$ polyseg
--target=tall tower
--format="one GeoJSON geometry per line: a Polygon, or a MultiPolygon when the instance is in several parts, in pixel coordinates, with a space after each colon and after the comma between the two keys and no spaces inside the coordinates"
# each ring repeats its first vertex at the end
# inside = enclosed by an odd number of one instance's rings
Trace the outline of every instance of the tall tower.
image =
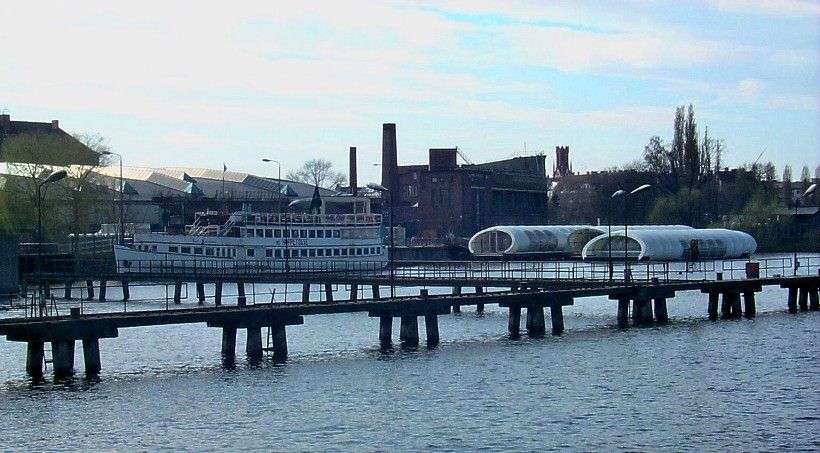
{"type": "Polygon", "coordinates": [[[555,150],[556,154],[555,162],[553,168],[553,177],[558,178],[572,174],[572,170],[571,163],[569,159],[569,146],[556,146],[555,150]]]}

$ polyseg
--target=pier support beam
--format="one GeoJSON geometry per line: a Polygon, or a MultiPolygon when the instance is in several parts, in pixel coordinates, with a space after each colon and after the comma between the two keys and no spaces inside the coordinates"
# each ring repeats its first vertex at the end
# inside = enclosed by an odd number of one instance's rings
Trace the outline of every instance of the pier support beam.
{"type": "Polygon", "coordinates": [[[379,316],[380,324],[379,335],[379,339],[381,348],[386,349],[390,347],[392,343],[392,334],[393,316],[386,316],[382,315],[384,316],[379,316]]]}
{"type": "Polygon", "coordinates": [[[358,299],[358,285],[354,283],[355,284],[351,284],[350,291],[350,300],[353,301],[357,301],[358,299]]]}
{"type": "Polygon", "coordinates": [[[86,289],[88,300],[93,300],[95,296],[94,291],[93,281],[91,280],[86,280],[86,289]]]}
{"type": "Polygon", "coordinates": [[[44,353],[44,341],[27,341],[26,371],[31,377],[41,377],[43,373],[44,353]]]}
{"type": "Polygon", "coordinates": [[[509,312],[508,331],[511,337],[516,338],[520,335],[521,306],[509,306],[509,312]]]}
{"type": "Polygon", "coordinates": [[[418,317],[414,315],[410,316],[401,316],[400,333],[400,339],[403,345],[411,347],[418,346],[419,342],[418,321],[418,317]]]}
{"type": "Polygon", "coordinates": [[[234,358],[236,351],[236,345],[237,327],[223,327],[222,331],[222,335],[221,352],[222,356],[226,358],[234,358]]]}
{"type": "Polygon", "coordinates": [[[182,286],[182,281],[178,281],[174,283],[174,293],[173,300],[175,304],[180,304],[181,302],[182,286]]]}
{"type": "Polygon", "coordinates": [[[654,321],[652,301],[648,299],[642,300],[641,307],[642,311],[641,316],[641,324],[644,326],[654,326],[654,321]]]}
{"type": "Polygon", "coordinates": [[[658,324],[665,324],[669,322],[668,310],[667,306],[667,302],[666,298],[659,297],[654,299],[655,319],[658,324]]]}
{"type": "Polygon", "coordinates": [[[550,313],[552,325],[552,332],[554,335],[558,335],[562,334],[564,330],[563,307],[562,305],[557,305],[553,304],[555,305],[550,306],[550,313]]]}
{"type": "Polygon", "coordinates": [[[804,286],[798,288],[799,300],[799,307],[800,311],[808,311],[808,288],[804,286]]]}
{"type": "Polygon", "coordinates": [[[310,302],[310,284],[305,282],[302,286],[302,302],[305,303],[310,302]]]}
{"type": "Polygon", "coordinates": [[[237,299],[237,305],[240,306],[246,306],[247,304],[247,300],[245,290],[244,282],[237,282],[237,290],[238,294],[237,299]]]}
{"type": "Polygon", "coordinates": [[[617,320],[619,328],[628,328],[629,309],[629,305],[630,299],[625,297],[618,298],[618,309],[617,320]]]}
{"type": "Polygon", "coordinates": [[[380,299],[380,290],[379,285],[372,285],[372,295],[374,299],[380,299]]]}
{"type": "Polygon", "coordinates": [[[708,295],[708,318],[713,321],[718,319],[718,308],[719,298],[720,294],[716,292],[709,292],[708,295]]]}
{"type": "Polygon", "coordinates": [[[811,288],[809,293],[810,299],[810,311],[816,311],[820,310],[820,295],[819,290],[816,286],[815,288],[811,288]]]}
{"type": "MultiPolygon", "coordinates": [[[[483,313],[485,308],[485,304],[483,303],[477,303],[476,309],[477,313],[483,313]]],[[[476,286],[475,289],[475,294],[483,294],[485,289],[481,286],[476,286]]]]}
{"type": "Polygon", "coordinates": [[[106,293],[107,281],[102,279],[99,283],[99,300],[101,301],[105,301],[106,299],[106,293]]]}
{"type": "Polygon", "coordinates": [[[215,282],[215,292],[214,296],[215,300],[214,299],[215,306],[220,306],[222,305],[222,301],[223,283],[221,282],[215,282]]]}
{"type": "Polygon", "coordinates": [[[249,358],[256,359],[261,358],[263,354],[262,338],[261,327],[257,326],[249,326],[247,330],[246,353],[249,358]]]}
{"type": "Polygon", "coordinates": [[[755,317],[756,313],[755,293],[750,291],[744,293],[744,301],[745,307],[744,313],[745,317],[750,318],[755,317]]]}
{"type": "Polygon", "coordinates": [[[198,305],[203,305],[205,302],[205,295],[204,282],[198,281],[196,283],[196,288],[198,303],[198,305]]]}
{"type": "MultiPolygon", "coordinates": [[[[462,287],[460,286],[454,286],[452,290],[452,295],[456,296],[460,296],[462,293],[462,287]]],[[[452,307],[452,312],[455,313],[461,313],[461,308],[460,304],[454,304],[452,307]]]]}
{"type": "Polygon", "coordinates": [[[325,297],[327,302],[333,302],[334,299],[333,294],[333,285],[331,284],[325,284],[325,297]]]}
{"type": "Polygon", "coordinates": [[[101,364],[99,343],[99,339],[91,338],[91,339],[82,339],[85,372],[87,376],[93,376],[99,374],[101,370],[101,364]]]}
{"type": "Polygon", "coordinates": [[[742,309],[741,302],[740,293],[736,292],[731,292],[733,293],[729,293],[724,297],[728,296],[730,300],[730,310],[732,318],[738,318],[742,317],[742,309]]]}
{"type": "Polygon", "coordinates": [[[288,348],[286,330],[286,325],[273,325],[271,329],[273,345],[273,358],[277,361],[284,361],[288,355],[288,348]]]}
{"type": "Polygon", "coordinates": [[[732,303],[730,293],[723,293],[721,301],[721,317],[724,319],[728,319],[732,316],[731,307],[732,303]]]}
{"type": "Polygon", "coordinates": [[[130,299],[130,289],[128,280],[122,280],[121,283],[123,297],[123,301],[129,301],[130,299]]]}
{"type": "Polygon", "coordinates": [[[72,299],[72,290],[73,282],[69,280],[65,282],[64,293],[64,299],[68,300],[72,299]]]}
{"type": "Polygon", "coordinates": [[[437,314],[429,314],[425,316],[425,321],[426,335],[427,347],[430,348],[434,347],[438,345],[440,341],[437,314]]]}
{"type": "Polygon", "coordinates": [[[788,295],[787,304],[789,313],[797,313],[797,287],[788,287],[788,295]]]}
{"type": "Polygon", "coordinates": [[[531,306],[527,308],[527,323],[528,335],[532,337],[541,337],[545,335],[545,326],[544,311],[542,306],[531,306]]]}
{"type": "Polygon", "coordinates": [[[61,340],[57,341],[52,341],[52,347],[53,367],[55,375],[68,375],[73,372],[74,364],[75,342],[74,340],[61,340]]]}

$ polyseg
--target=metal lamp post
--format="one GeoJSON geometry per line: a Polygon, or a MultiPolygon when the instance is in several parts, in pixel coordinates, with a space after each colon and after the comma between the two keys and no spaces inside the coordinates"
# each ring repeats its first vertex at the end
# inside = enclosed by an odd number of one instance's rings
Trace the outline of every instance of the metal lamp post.
{"type": "Polygon", "coordinates": [[[37,207],[37,237],[38,241],[37,254],[37,275],[38,285],[39,313],[43,317],[45,305],[43,291],[42,274],[42,245],[43,241],[42,228],[42,207],[41,207],[43,186],[60,180],[66,177],[67,173],[66,170],[58,170],[53,172],[42,182],[38,184],[36,189],[37,207]]]}
{"type": "Polygon", "coordinates": [[[650,188],[652,186],[648,184],[644,184],[625,194],[624,195],[625,222],[624,237],[624,279],[627,284],[631,279],[630,268],[628,258],[628,208],[629,206],[628,201],[629,195],[633,195],[650,188]]]}
{"type": "Polygon", "coordinates": [[[797,228],[796,224],[797,220],[798,203],[800,199],[810,196],[815,192],[817,185],[818,184],[814,183],[808,187],[806,191],[795,200],[794,209],[795,210],[794,215],[795,232],[794,237],[795,241],[794,250],[793,261],[794,275],[797,275],[799,264],[797,257],[798,239],[797,228]]]}
{"type": "Polygon", "coordinates": [[[267,158],[263,158],[262,161],[268,163],[276,163],[278,170],[277,177],[277,181],[278,203],[280,210],[282,209],[281,190],[281,163],[276,160],[267,158]]]}
{"type": "Polygon", "coordinates": [[[379,192],[388,194],[389,212],[390,221],[389,224],[390,229],[389,238],[389,257],[388,255],[389,263],[389,274],[391,294],[391,298],[395,298],[394,269],[394,210],[393,195],[390,190],[376,183],[370,182],[366,186],[371,189],[379,192]]]}
{"type": "Polygon", "coordinates": [[[608,262],[609,278],[610,282],[613,279],[614,269],[612,257],[611,228],[611,203],[612,199],[625,195],[625,190],[619,189],[611,195],[607,202],[607,211],[608,233],[608,262]]]}
{"type": "MultiPolygon", "coordinates": [[[[119,197],[118,234],[118,245],[124,245],[124,236],[123,213],[123,174],[122,170],[123,168],[122,155],[108,150],[101,152],[102,155],[113,155],[118,157],[119,163],[119,197]]],[[[184,224],[184,217],[183,222],[184,224]]]]}

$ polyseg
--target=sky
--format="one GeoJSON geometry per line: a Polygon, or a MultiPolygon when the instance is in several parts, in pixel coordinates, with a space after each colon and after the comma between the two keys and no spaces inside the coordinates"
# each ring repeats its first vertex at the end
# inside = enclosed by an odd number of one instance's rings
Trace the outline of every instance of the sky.
{"type": "Polygon", "coordinates": [[[399,164],[424,164],[428,148],[457,146],[474,163],[544,152],[552,166],[555,146],[568,145],[576,173],[621,166],[639,159],[651,135],[670,140],[675,106],[693,104],[700,132],[724,140],[726,165],[772,160],[779,172],[789,163],[797,176],[804,163],[813,171],[820,163],[820,2],[811,0],[545,1],[356,2],[340,1],[261,2],[89,1],[68,2],[0,0],[0,109],[16,120],[43,121],[58,119],[63,130],[101,134],[130,166],[222,167],[276,177],[279,165],[261,162],[262,157],[280,161],[282,176],[311,158],[329,159],[339,171],[347,171],[348,146],[358,146],[359,183],[379,180],[382,123],[397,123],[399,164]]]}

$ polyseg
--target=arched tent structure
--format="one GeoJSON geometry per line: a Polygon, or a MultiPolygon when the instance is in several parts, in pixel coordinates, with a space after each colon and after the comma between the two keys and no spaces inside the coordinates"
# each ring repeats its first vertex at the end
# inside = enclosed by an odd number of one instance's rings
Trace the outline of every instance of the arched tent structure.
{"type": "Polygon", "coordinates": [[[749,234],[739,231],[723,229],[634,229],[630,228],[628,236],[624,236],[624,231],[613,232],[611,238],[606,235],[598,236],[587,243],[582,252],[583,259],[607,259],[610,252],[610,240],[612,258],[624,259],[624,241],[626,241],[626,254],[628,258],[640,260],[685,260],[728,259],[749,256],[756,250],[757,244],[754,238],[749,234]]]}
{"type": "Polygon", "coordinates": [[[593,238],[606,232],[602,228],[583,225],[550,225],[546,226],[495,226],[478,232],[469,240],[468,247],[473,256],[500,256],[520,254],[579,254],[586,243],[593,238]]]}

